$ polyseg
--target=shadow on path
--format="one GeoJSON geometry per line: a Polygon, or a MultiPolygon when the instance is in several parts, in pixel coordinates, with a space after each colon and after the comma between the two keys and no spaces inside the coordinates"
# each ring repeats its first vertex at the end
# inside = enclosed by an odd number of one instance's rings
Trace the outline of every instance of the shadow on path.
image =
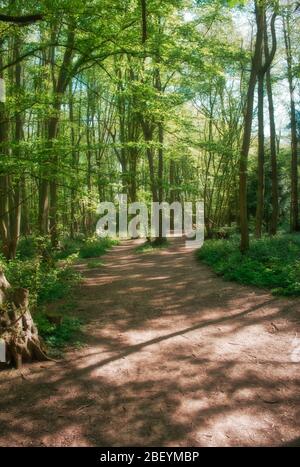
{"type": "Polygon", "coordinates": [[[185,248],[181,240],[177,239],[168,249],[151,253],[135,254],[136,241],[124,242],[105,256],[105,266],[90,271],[83,262],[79,267],[85,275],[85,282],[75,297],[78,304],[74,313],[87,319],[84,330],[87,346],[80,350],[69,352],[60,364],[49,363],[28,365],[23,371],[23,378],[15,371],[3,371],[0,375],[0,445],[71,446],[176,446],[299,445],[300,406],[299,369],[296,334],[299,329],[300,300],[276,299],[266,292],[226,282],[217,277],[205,266],[195,261],[193,252],[185,248]]]}

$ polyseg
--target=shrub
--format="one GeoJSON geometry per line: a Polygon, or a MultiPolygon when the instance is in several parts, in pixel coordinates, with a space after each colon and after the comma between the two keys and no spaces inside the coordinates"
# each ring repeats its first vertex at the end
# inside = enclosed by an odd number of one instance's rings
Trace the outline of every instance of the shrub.
{"type": "Polygon", "coordinates": [[[51,323],[43,313],[40,313],[35,316],[35,322],[37,325],[40,334],[48,346],[55,348],[60,348],[64,347],[73,340],[80,330],[82,324],[81,321],[76,318],[65,317],[60,324],[55,324],[51,323]]]}
{"type": "Polygon", "coordinates": [[[21,260],[33,259],[39,256],[42,256],[46,258],[52,258],[52,255],[50,239],[48,236],[28,236],[20,239],[17,250],[17,258],[21,260]]]}
{"type": "Polygon", "coordinates": [[[236,239],[232,240],[210,240],[205,242],[203,246],[197,253],[199,259],[211,266],[216,273],[221,275],[227,280],[232,280],[243,284],[247,284],[271,289],[273,294],[289,296],[300,295],[300,262],[298,258],[300,257],[300,236],[296,234],[294,235],[279,235],[275,237],[267,237],[257,240],[252,240],[249,251],[242,255],[239,250],[239,245],[236,239]]]}
{"type": "Polygon", "coordinates": [[[38,258],[21,261],[18,259],[7,262],[3,261],[2,266],[4,269],[8,280],[13,287],[19,287],[28,288],[30,293],[31,306],[53,301],[67,296],[75,285],[79,283],[81,275],[68,265],[60,267],[49,265],[38,258]]]}
{"type": "Polygon", "coordinates": [[[17,254],[18,258],[23,259],[30,259],[34,258],[37,254],[37,247],[35,238],[31,236],[27,237],[25,237],[20,239],[17,250],[17,254]]]}
{"type": "Polygon", "coordinates": [[[94,237],[87,239],[81,247],[79,251],[79,257],[84,259],[87,258],[91,258],[101,256],[113,246],[118,244],[118,242],[119,241],[108,238],[103,238],[99,239],[98,237],[94,237]]]}
{"type": "Polygon", "coordinates": [[[55,253],[55,258],[58,259],[65,259],[71,256],[78,256],[79,251],[82,246],[85,242],[81,239],[72,239],[66,238],[61,242],[61,246],[60,247],[55,253]]]}
{"type": "Polygon", "coordinates": [[[171,244],[166,240],[165,240],[161,242],[161,243],[153,241],[150,242],[148,241],[136,247],[135,250],[136,253],[145,253],[152,252],[158,249],[162,249],[166,248],[171,244]]]}
{"type": "Polygon", "coordinates": [[[82,238],[72,239],[64,239],[61,243],[60,249],[55,252],[55,259],[66,259],[70,257],[79,257],[83,259],[88,258],[96,257],[102,255],[114,245],[118,244],[119,241],[108,238],[101,238],[94,236],[96,237],[90,237],[86,239],[82,238]]]}

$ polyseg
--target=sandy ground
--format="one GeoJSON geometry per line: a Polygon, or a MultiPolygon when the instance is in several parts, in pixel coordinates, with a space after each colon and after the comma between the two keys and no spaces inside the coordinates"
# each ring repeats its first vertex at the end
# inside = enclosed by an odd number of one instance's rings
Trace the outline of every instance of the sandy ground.
{"type": "Polygon", "coordinates": [[[180,239],[167,249],[151,253],[135,254],[136,241],[124,242],[104,257],[105,265],[97,269],[88,270],[84,265],[78,266],[85,274],[84,284],[76,294],[77,309],[73,313],[86,319],[84,330],[86,345],[83,349],[69,352],[61,363],[38,363],[24,367],[22,376],[14,369],[0,372],[0,446],[247,446],[300,445],[300,339],[300,299],[277,299],[264,291],[225,282],[195,260],[193,252],[184,247],[180,239]]]}

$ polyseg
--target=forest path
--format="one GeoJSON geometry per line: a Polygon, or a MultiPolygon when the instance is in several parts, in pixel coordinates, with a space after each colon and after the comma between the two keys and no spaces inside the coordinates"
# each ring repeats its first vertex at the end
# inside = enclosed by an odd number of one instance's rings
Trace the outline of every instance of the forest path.
{"type": "Polygon", "coordinates": [[[64,361],[58,364],[51,362],[28,365],[23,370],[24,378],[15,370],[0,372],[0,445],[71,446],[215,446],[299,444],[300,408],[300,386],[299,381],[300,341],[295,339],[296,332],[300,330],[300,300],[278,299],[263,291],[226,282],[216,276],[205,266],[197,262],[192,251],[184,247],[183,241],[177,238],[168,249],[141,254],[135,252],[137,241],[123,242],[104,257],[105,265],[97,269],[88,269],[81,264],[86,280],[76,295],[78,305],[75,313],[88,319],[84,330],[87,344],[83,349],[68,352],[64,361]]]}

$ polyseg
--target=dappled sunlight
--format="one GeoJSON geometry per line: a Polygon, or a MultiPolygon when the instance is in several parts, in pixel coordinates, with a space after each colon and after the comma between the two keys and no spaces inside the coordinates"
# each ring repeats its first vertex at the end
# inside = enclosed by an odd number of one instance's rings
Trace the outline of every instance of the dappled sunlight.
{"type": "Polygon", "coordinates": [[[0,7],[0,429],[0,446],[174,447],[211,446],[300,446],[300,221],[299,164],[300,102],[300,0],[294,1],[119,1],[87,0],[23,1],[3,0],[0,7]]]}
{"type": "Polygon", "coordinates": [[[171,255],[168,249],[159,254],[159,265],[153,260],[145,262],[143,254],[138,255],[126,247],[126,258],[136,257],[134,262],[118,261],[118,267],[109,266],[113,261],[124,260],[120,247],[109,253],[105,259],[106,267],[87,272],[87,278],[76,296],[78,315],[84,310],[87,321],[83,329],[86,345],[75,352],[68,352],[61,363],[35,364],[23,370],[24,378],[8,372],[8,378],[0,377],[2,393],[0,419],[0,431],[10,437],[12,445],[119,446],[192,446],[275,445],[295,442],[299,432],[299,382],[298,364],[290,361],[299,301],[278,300],[261,291],[254,291],[242,286],[229,284],[216,277],[203,266],[195,262],[193,253],[183,250],[178,266],[174,260],[179,254],[175,244],[171,255]],[[30,408],[27,403],[29,392],[31,399],[30,408]],[[13,390],[5,390],[13,383],[13,390]]]}

